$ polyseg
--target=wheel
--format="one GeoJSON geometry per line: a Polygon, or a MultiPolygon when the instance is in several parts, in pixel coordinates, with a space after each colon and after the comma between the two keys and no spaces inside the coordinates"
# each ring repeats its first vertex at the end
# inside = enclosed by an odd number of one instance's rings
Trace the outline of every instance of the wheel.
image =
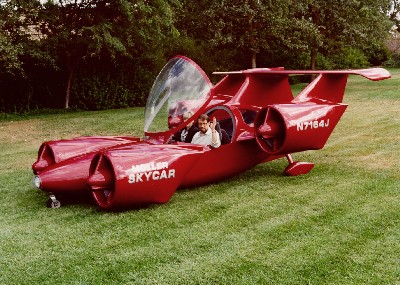
{"type": "Polygon", "coordinates": [[[54,195],[50,195],[49,200],[48,198],[47,204],[46,204],[48,208],[57,208],[61,207],[61,204],[59,200],[58,201],[54,195]]]}

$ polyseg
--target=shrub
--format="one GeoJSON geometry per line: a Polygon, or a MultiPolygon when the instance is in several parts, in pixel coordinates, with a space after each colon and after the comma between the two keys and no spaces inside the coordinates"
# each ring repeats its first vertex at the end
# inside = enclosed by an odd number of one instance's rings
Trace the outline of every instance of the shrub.
{"type": "Polygon", "coordinates": [[[385,67],[398,68],[400,67],[400,53],[392,53],[390,58],[385,62],[384,62],[383,66],[385,67]]]}
{"type": "Polygon", "coordinates": [[[343,50],[342,53],[334,55],[332,59],[335,68],[345,69],[356,68],[363,68],[371,66],[364,52],[358,49],[349,47],[343,50]]]}

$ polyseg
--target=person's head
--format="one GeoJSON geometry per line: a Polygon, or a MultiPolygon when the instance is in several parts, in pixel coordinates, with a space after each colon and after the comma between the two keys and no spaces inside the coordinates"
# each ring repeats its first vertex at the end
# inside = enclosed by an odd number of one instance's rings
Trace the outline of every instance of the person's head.
{"type": "Polygon", "coordinates": [[[184,121],[185,121],[194,115],[193,114],[191,111],[186,111],[188,112],[183,113],[183,117],[184,121]]]}
{"type": "Polygon", "coordinates": [[[199,128],[202,133],[206,133],[208,129],[209,125],[209,116],[205,114],[203,114],[199,116],[197,121],[198,125],[199,128]]]}
{"type": "MultiPolygon", "coordinates": [[[[190,111],[188,111],[184,113],[183,116],[183,120],[185,121],[192,117],[193,115],[194,114],[190,111]]],[[[192,122],[188,124],[187,127],[188,128],[190,128],[193,124],[193,122],[192,122]]]]}

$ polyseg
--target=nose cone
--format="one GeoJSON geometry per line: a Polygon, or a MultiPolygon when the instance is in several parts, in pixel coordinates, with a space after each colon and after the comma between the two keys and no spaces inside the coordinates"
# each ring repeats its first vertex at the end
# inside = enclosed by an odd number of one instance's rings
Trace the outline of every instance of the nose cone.
{"type": "Polygon", "coordinates": [[[101,207],[106,208],[110,205],[114,196],[114,174],[112,166],[106,157],[102,155],[98,155],[93,159],[92,164],[90,168],[90,174],[87,183],[97,204],[101,207]]]}
{"type": "Polygon", "coordinates": [[[273,138],[278,136],[280,130],[279,125],[277,122],[271,120],[267,122],[266,122],[259,127],[257,132],[265,138],[273,138]]]}
{"type": "Polygon", "coordinates": [[[90,187],[92,191],[96,191],[108,189],[112,189],[111,188],[113,184],[112,173],[106,169],[101,169],[103,170],[96,170],[93,175],[89,177],[87,182],[90,187]]]}
{"type": "Polygon", "coordinates": [[[40,148],[39,151],[38,160],[32,165],[32,169],[34,173],[34,174],[38,174],[42,172],[44,170],[51,165],[55,163],[53,152],[51,149],[51,147],[44,143],[40,148]]]}
{"type": "Polygon", "coordinates": [[[48,161],[44,160],[39,160],[33,164],[32,167],[34,173],[37,174],[41,172],[46,168],[50,165],[49,164],[48,161]]]}
{"type": "Polygon", "coordinates": [[[255,121],[255,125],[256,139],[257,143],[264,152],[271,154],[278,152],[282,145],[283,145],[286,132],[285,122],[279,112],[273,108],[267,107],[259,112],[257,116],[255,121]]]}

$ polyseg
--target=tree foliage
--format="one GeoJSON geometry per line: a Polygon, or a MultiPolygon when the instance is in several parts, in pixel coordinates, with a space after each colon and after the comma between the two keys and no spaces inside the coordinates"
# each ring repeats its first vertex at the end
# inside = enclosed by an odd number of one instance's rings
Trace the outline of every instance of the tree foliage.
{"type": "MultiPolygon", "coordinates": [[[[362,49],[378,42],[382,42],[386,35],[389,27],[387,16],[387,0],[369,1],[341,0],[326,1],[320,0],[297,0],[287,1],[249,0],[243,1],[226,0],[222,1],[213,1],[203,15],[207,23],[207,30],[214,32],[208,35],[214,48],[228,48],[240,50],[248,55],[252,62],[252,66],[255,67],[255,56],[261,52],[265,55],[272,55],[278,49],[297,53],[306,52],[310,54],[310,65],[315,68],[316,53],[321,53],[325,55],[338,53],[349,47],[362,49]]],[[[201,21],[194,24],[201,25],[201,21]]]]}
{"type": "Polygon", "coordinates": [[[311,0],[307,3],[307,9],[303,9],[303,13],[299,15],[303,18],[308,18],[318,30],[318,33],[321,40],[319,46],[313,46],[310,48],[311,58],[311,68],[315,67],[315,54],[320,53],[325,56],[332,54],[337,54],[346,49],[353,48],[362,50],[378,42],[382,42],[387,36],[387,32],[390,27],[390,24],[385,13],[385,9],[387,2],[386,0],[376,1],[333,0],[328,2],[320,0],[311,0]]]}
{"type": "Polygon", "coordinates": [[[275,0],[221,0],[151,0],[0,0],[0,86],[3,91],[0,95],[0,111],[48,107],[66,107],[97,109],[143,105],[154,78],[167,59],[176,54],[186,55],[194,59],[208,72],[218,69],[241,69],[258,66],[285,66],[289,68],[350,68],[381,64],[388,57],[384,42],[393,23],[398,24],[399,0],[275,0]]]}
{"type": "Polygon", "coordinates": [[[28,33],[30,32],[37,21],[39,1],[27,0],[19,0],[3,1],[0,2],[0,58],[1,74],[7,73],[12,75],[19,74],[24,74],[22,57],[32,55],[35,53],[33,49],[32,38],[36,35],[28,33]]]}
{"type": "Polygon", "coordinates": [[[400,1],[398,0],[390,0],[386,9],[387,9],[389,16],[390,20],[394,23],[394,27],[396,31],[400,33],[400,1]]]}
{"type": "Polygon", "coordinates": [[[105,0],[60,0],[57,3],[49,1],[41,8],[40,31],[45,37],[43,44],[65,70],[67,80],[65,100],[65,108],[69,108],[69,100],[72,82],[75,71],[81,64],[90,58],[115,61],[125,57],[130,60],[138,60],[148,53],[146,49],[158,49],[162,47],[163,37],[174,31],[172,23],[172,11],[168,2],[162,0],[152,1],[151,5],[146,1],[137,1],[121,0],[117,1],[105,0]]]}

